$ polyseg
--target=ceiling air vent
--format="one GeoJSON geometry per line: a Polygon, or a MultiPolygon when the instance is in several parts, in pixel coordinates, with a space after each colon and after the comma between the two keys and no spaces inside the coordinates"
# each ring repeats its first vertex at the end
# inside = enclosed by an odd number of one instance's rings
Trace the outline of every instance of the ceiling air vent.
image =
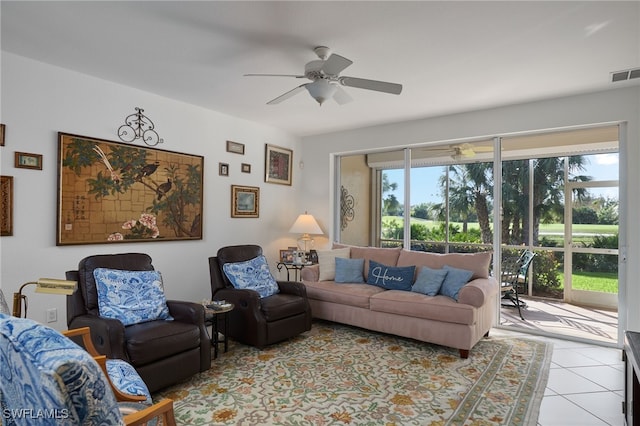
{"type": "Polygon", "coordinates": [[[613,82],[624,81],[636,78],[640,78],[640,68],[635,68],[637,69],[632,69],[614,72],[611,73],[611,81],[613,82]]]}

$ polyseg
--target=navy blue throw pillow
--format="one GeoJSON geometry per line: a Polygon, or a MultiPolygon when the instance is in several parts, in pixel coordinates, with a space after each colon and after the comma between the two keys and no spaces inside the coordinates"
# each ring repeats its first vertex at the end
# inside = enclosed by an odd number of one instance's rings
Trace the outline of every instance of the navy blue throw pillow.
{"type": "Polygon", "coordinates": [[[415,270],[415,266],[399,267],[395,267],[387,266],[377,262],[370,260],[367,281],[368,284],[375,285],[390,290],[401,290],[410,291],[412,286],[415,270]]]}

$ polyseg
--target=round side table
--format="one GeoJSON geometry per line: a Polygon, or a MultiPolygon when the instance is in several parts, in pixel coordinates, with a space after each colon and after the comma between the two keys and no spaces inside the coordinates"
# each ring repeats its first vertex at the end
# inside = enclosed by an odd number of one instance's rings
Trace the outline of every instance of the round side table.
{"type": "Polygon", "coordinates": [[[212,325],[212,330],[211,343],[214,348],[214,360],[218,355],[218,346],[220,342],[219,335],[219,319],[222,318],[224,325],[223,339],[224,347],[224,352],[226,353],[228,349],[228,330],[229,326],[228,313],[234,309],[234,304],[230,303],[218,305],[213,304],[205,307],[205,325],[212,325]]]}

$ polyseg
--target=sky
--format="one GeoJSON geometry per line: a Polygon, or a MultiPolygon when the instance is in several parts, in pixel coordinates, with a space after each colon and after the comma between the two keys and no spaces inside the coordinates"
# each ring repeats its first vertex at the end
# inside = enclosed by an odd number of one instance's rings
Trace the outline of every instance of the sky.
{"type": "MultiPolygon", "coordinates": [[[[439,178],[443,172],[444,166],[436,167],[417,167],[411,170],[412,180],[410,200],[411,205],[433,202],[437,203],[442,201],[440,194],[439,178]]],[[[580,173],[593,177],[592,181],[605,180],[618,180],[619,168],[619,157],[617,153],[612,153],[608,154],[599,154],[586,156],[590,161],[586,166],[586,170],[580,173]]],[[[389,183],[397,183],[397,188],[393,193],[401,204],[404,203],[404,183],[403,179],[404,173],[403,169],[385,170],[385,172],[389,177],[389,183]]],[[[617,198],[617,189],[605,188],[596,188],[589,191],[596,196],[601,195],[608,197],[617,198]]]]}

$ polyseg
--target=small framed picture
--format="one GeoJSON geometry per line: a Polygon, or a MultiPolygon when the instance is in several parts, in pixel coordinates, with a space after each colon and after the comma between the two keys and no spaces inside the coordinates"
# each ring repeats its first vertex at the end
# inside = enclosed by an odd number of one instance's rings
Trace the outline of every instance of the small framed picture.
{"type": "Polygon", "coordinates": [[[244,155],[245,151],[245,145],[241,143],[231,141],[227,140],[226,143],[226,151],[238,154],[244,155]]]}
{"type": "Polygon", "coordinates": [[[231,185],[231,192],[232,201],[231,206],[231,218],[259,218],[259,193],[260,189],[258,187],[231,185]]]}
{"type": "Polygon", "coordinates": [[[22,152],[15,152],[15,164],[14,164],[16,168],[22,168],[31,169],[42,170],[42,160],[43,156],[39,154],[35,154],[22,152]]]}
{"type": "Polygon", "coordinates": [[[13,236],[13,176],[0,176],[0,236],[13,236]]]}
{"type": "Polygon", "coordinates": [[[294,259],[294,250],[290,250],[292,249],[291,248],[284,250],[280,250],[280,262],[285,263],[293,263],[294,259]]]}
{"type": "Polygon", "coordinates": [[[266,144],[265,161],[265,182],[288,185],[292,185],[292,162],[293,150],[288,149],[266,144]]]}
{"type": "Polygon", "coordinates": [[[251,165],[247,163],[242,163],[241,167],[241,171],[244,173],[251,173],[251,165]]]}
{"type": "Polygon", "coordinates": [[[229,164],[227,163],[219,163],[219,175],[222,176],[229,176],[229,164]]]}
{"type": "Polygon", "coordinates": [[[4,146],[5,144],[5,128],[6,128],[5,124],[0,124],[0,146],[4,146]]]}

